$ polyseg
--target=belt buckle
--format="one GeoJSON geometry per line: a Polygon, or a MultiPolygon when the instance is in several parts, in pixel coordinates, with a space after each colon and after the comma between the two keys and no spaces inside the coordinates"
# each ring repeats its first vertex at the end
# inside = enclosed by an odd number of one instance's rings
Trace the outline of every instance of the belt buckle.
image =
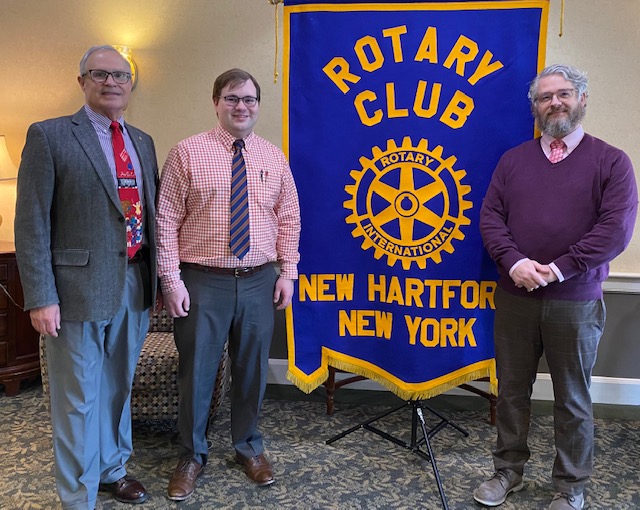
{"type": "Polygon", "coordinates": [[[235,278],[239,278],[245,275],[249,272],[250,268],[246,268],[239,267],[241,268],[235,268],[234,271],[234,276],[235,278]]]}

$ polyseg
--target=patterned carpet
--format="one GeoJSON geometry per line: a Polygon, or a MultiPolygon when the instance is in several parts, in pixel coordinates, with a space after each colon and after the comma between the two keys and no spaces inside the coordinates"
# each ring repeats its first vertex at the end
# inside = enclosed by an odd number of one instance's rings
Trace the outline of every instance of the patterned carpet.
{"type": "MultiPolygon", "coordinates": [[[[429,461],[366,430],[360,429],[327,446],[327,439],[385,411],[389,402],[345,403],[336,396],[336,413],[326,416],[321,394],[306,396],[299,392],[300,401],[270,397],[264,402],[262,424],[270,459],[274,462],[276,483],[266,488],[253,487],[234,461],[230,439],[228,399],[224,402],[210,431],[211,451],[209,462],[193,497],[180,504],[165,499],[166,484],[176,463],[174,423],[168,422],[136,422],[134,428],[134,455],[129,465],[129,473],[141,480],[152,496],[148,502],[134,507],[116,502],[107,494],[100,493],[98,509],[239,509],[316,510],[341,509],[438,509],[443,507],[429,461]]],[[[49,509],[60,508],[55,492],[49,422],[39,385],[34,385],[12,398],[0,393],[0,425],[2,433],[0,508],[4,510],[49,509]]],[[[431,442],[449,509],[482,509],[472,499],[472,491],[492,470],[490,452],[495,440],[493,427],[487,423],[487,410],[463,410],[453,407],[444,411],[453,422],[469,432],[468,438],[449,425],[433,436],[431,442]]],[[[595,476],[588,489],[585,509],[618,510],[640,509],[640,420],[597,419],[597,443],[595,476]]],[[[546,414],[534,417],[531,429],[532,458],[525,473],[525,490],[510,496],[500,510],[546,509],[553,494],[549,478],[553,449],[552,418],[546,414]]],[[[411,406],[406,407],[375,423],[377,427],[410,442],[411,406]]],[[[429,429],[440,421],[433,413],[427,412],[425,417],[429,429]]],[[[436,408],[437,398],[426,403],[436,408]]],[[[343,396],[353,390],[342,390],[343,396]]]]}

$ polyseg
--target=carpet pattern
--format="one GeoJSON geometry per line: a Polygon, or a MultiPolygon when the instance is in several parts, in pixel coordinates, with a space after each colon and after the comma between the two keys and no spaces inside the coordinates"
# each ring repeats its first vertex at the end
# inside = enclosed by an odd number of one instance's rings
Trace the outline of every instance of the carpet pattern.
{"type": "MultiPolygon", "coordinates": [[[[176,435],[172,421],[139,421],[134,423],[134,454],[128,466],[129,473],[144,483],[151,496],[145,504],[132,506],[116,502],[109,494],[99,493],[98,509],[181,510],[212,509],[297,509],[313,510],[438,509],[442,506],[430,461],[367,430],[359,429],[327,446],[327,439],[385,411],[388,406],[338,403],[334,415],[327,416],[322,400],[309,400],[301,393],[300,401],[269,398],[264,401],[261,425],[267,447],[267,456],[273,461],[276,483],[263,489],[252,485],[234,459],[230,436],[228,399],[224,401],[209,432],[211,447],[209,461],[192,498],[179,504],[165,498],[167,482],[176,463],[176,435]]],[[[0,507],[5,510],[61,509],[55,490],[49,420],[40,386],[34,386],[13,397],[0,396],[0,425],[2,432],[0,507]]],[[[430,439],[449,509],[471,510],[484,508],[473,501],[472,490],[493,471],[490,453],[495,441],[495,430],[487,421],[487,411],[454,410],[444,411],[454,423],[469,432],[468,438],[448,425],[430,439]]],[[[596,474],[588,487],[585,510],[640,510],[640,420],[596,419],[596,474]]],[[[532,456],[525,471],[525,490],[512,495],[499,509],[504,510],[546,509],[554,492],[550,482],[553,449],[552,416],[534,416],[530,433],[532,456]]],[[[411,405],[375,423],[377,427],[409,443],[411,432],[411,405]]],[[[429,429],[440,421],[434,414],[427,412],[425,417],[429,429]]]]}

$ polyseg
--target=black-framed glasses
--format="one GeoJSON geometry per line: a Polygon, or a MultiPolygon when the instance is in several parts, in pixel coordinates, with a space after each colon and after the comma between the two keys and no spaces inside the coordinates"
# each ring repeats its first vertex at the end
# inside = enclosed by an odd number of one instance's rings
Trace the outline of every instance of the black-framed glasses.
{"type": "Polygon", "coordinates": [[[234,106],[238,105],[239,101],[241,101],[248,107],[252,107],[256,105],[258,101],[258,97],[250,96],[239,97],[235,95],[229,95],[227,96],[223,96],[222,98],[227,105],[234,106]]]}
{"type": "Polygon", "coordinates": [[[118,84],[126,84],[131,78],[131,73],[123,71],[116,71],[110,72],[103,70],[88,70],[81,76],[89,75],[92,80],[97,83],[105,83],[109,76],[112,76],[113,80],[118,84]]]}

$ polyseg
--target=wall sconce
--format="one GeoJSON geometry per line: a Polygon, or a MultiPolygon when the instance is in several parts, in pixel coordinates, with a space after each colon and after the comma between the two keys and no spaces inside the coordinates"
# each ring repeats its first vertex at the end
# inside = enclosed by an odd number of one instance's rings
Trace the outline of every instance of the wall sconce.
{"type": "Polygon", "coordinates": [[[137,65],[132,56],[132,51],[130,47],[123,45],[112,45],[123,57],[131,66],[132,79],[132,91],[136,87],[138,79],[138,69],[137,65]]]}
{"type": "Polygon", "coordinates": [[[0,242],[14,242],[14,224],[16,200],[16,190],[18,169],[11,159],[7,149],[5,136],[0,134],[0,242]]]}
{"type": "Polygon", "coordinates": [[[5,135],[0,135],[0,180],[11,179],[17,178],[18,170],[11,158],[8,152],[5,135]]]}

